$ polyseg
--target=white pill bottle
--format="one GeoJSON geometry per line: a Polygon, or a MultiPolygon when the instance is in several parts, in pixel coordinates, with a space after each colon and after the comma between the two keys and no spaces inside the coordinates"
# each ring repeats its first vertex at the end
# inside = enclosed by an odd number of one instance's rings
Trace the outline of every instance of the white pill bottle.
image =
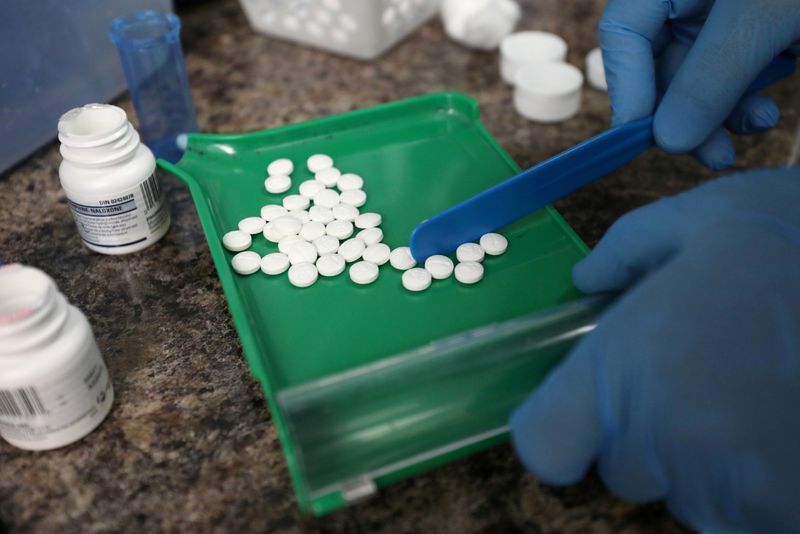
{"type": "Polygon", "coordinates": [[[169,209],[155,174],[156,163],[153,154],[140,140],[138,133],[131,125],[124,110],[113,105],[89,104],[69,111],[60,118],[58,125],[58,136],[61,143],[60,150],[63,159],[59,171],[61,184],[65,191],[78,230],[85,245],[90,249],[99,253],[115,255],[135,252],[150,246],[164,236],[170,225],[169,209]]]}
{"type": "Polygon", "coordinates": [[[45,450],[59,448],[81,439],[97,427],[109,413],[114,396],[109,374],[96,343],[89,324],[82,312],[68,303],[49,276],[37,269],[16,264],[0,266],[0,436],[16,447],[31,450],[45,450]]]}

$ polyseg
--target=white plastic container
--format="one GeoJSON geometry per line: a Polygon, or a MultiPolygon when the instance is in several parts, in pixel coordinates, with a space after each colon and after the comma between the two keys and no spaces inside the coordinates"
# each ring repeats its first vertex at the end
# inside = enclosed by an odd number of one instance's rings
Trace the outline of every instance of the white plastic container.
{"type": "Polygon", "coordinates": [[[517,72],[522,68],[531,64],[551,62],[561,62],[565,61],[568,49],[567,43],[559,36],[551,33],[536,31],[526,31],[511,34],[500,43],[500,69],[503,80],[509,84],[514,84],[517,72]]]}
{"type": "Polygon", "coordinates": [[[516,109],[523,117],[537,122],[548,123],[558,122],[571,118],[581,109],[581,92],[583,84],[583,75],[579,69],[567,63],[542,63],[527,66],[521,69],[516,76],[514,92],[514,105],[516,109]]]}
{"type": "Polygon", "coordinates": [[[28,450],[47,450],[64,446],[83,438],[98,426],[110,411],[114,395],[109,375],[86,318],[78,309],[68,303],[51,278],[37,269],[16,264],[0,267],[0,436],[13,445],[28,450]]]}
{"type": "Polygon", "coordinates": [[[150,150],[139,140],[139,136],[128,120],[124,110],[112,105],[89,104],[66,112],[59,120],[58,129],[61,146],[60,151],[64,159],[60,165],[59,174],[78,230],[86,246],[93,251],[114,255],[135,252],[151,245],[163,237],[170,225],[169,209],[155,173],[155,159],[150,150]]]}
{"type": "Polygon", "coordinates": [[[379,56],[437,13],[441,0],[239,0],[252,27],[265,34],[363,60],[370,60],[379,56]]]}
{"type": "Polygon", "coordinates": [[[498,47],[501,41],[513,32],[521,16],[521,10],[518,4],[513,0],[444,0],[441,9],[441,19],[446,32],[449,37],[462,45],[481,50],[492,50],[498,47]]]}
{"type": "Polygon", "coordinates": [[[590,85],[594,88],[601,91],[608,91],[601,48],[595,48],[588,53],[585,60],[585,66],[587,79],[590,85]]]}

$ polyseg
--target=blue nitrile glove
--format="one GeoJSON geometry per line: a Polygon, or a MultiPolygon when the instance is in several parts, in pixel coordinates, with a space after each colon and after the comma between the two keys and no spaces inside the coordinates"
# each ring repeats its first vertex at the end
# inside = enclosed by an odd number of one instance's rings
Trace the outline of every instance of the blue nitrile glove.
{"type": "Polygon", "coordinates": [[[734,161],[735,153],[731,140],[722,125],[738,133],[753,133],[773,127],[779,119],[779,110],[770,98],[756,94],[741,96],[761,71],[780,53],[787,49],[800,54],[800,0],[610,0],[600,23],[600,38],[612,106],[614,124],[621,124],[655,113],[654,133],[657,144],[668,152],[683,153],[692,151],[705,164],[714,169],[728,168],[734,161]],[[667,91],[657,104],[661,90],[667,91]]]}
{"type": "Polygon", "coordinates": [[[615,223],[593,252],[574,268],[574,282],[584,292],[624,291],[591,332],[513,415],[511,422],[514,444],[525,466],[545,482],[562,485],[577,482],[596,461],[601,478],[618,496],[635,501],[665,500],[672,512],[688,525],[711,532],[741,531],[764,532],[800,531],[800,301],[800,167],[788,169],[768,169],[733,175],[634,211],[615,223]]]}

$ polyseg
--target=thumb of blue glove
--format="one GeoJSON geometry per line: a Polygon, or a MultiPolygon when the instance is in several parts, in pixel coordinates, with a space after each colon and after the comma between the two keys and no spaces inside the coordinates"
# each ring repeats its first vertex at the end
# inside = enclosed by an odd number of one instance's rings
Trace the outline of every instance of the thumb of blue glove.
{"type": "Polygon", "coordinates": [[[590,333],[511,418],[513,442],[525,466],[546,483],[567,484],[580,480],[595,461],[605,484],[621,497],[635,501],[664,500],[677,518],[702,531],[800,532],[800,499],[796,490],[800,471],[800,167],[732,175],[632,212],[618,221],[589,256],[574,268],[575,285],[588,293],[626,290],[590,333]]]}

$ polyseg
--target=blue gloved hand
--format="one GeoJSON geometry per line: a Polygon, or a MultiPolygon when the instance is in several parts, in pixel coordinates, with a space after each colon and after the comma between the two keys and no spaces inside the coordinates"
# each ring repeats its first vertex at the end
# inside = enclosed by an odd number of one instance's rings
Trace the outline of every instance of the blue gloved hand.
{"type": "Polygon", "coordinates": [[[757,94],[743,96],[747,88],[772,59],[786,49],[800,54],[800,0],[610,0],[600,23],[600,38],[612,106],[614,124],[626,123],[655,113],[654,134],[657,144],[666,151],[676,153],[693,152],[698,159],[713,169],[726,168],[734,162],[735,152],[731,139],[722,126],[738,133],[753,133],[773,127],[779,119],[779,110],[770,98],[757,94]]]}
{"type": "Polygon", "coordinates": [[[514,444],[525,466],[546,483],[569,484],[583,477],[594,461],[610,490],[632,501],[664,500],[678,518],[701,531],[800,532],[800,351],[800,167],[788,169],[767,169],[730,176],[634,211],[615,223],[593,252],[574,268],[574,282],[584,292],[624,291],[591,332],[513,415],[511,423],[514,444]]]}

